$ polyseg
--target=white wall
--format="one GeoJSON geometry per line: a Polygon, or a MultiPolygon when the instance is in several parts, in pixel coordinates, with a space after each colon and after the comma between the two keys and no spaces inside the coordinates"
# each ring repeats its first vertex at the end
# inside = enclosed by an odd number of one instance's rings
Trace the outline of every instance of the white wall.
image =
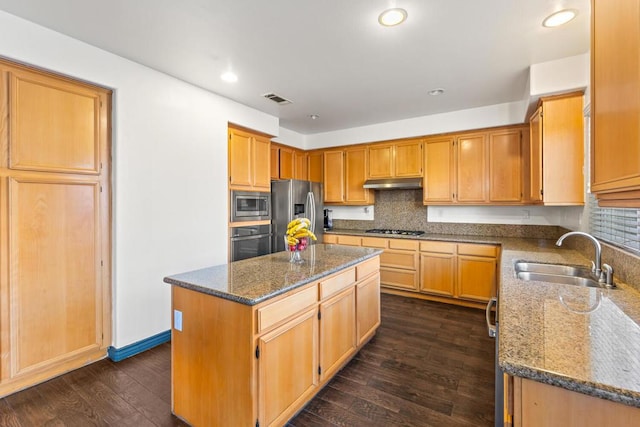
{"type": "Polygon", "coordinates": [[[227,122],[232,122],[273,135],[278,133],[278,119],[215,95],[158,72],[0,11],[0,55],[9,58],[68,75],[114,89],[113,118],[113,314],[114,327],[113,344],[117,349],[170,328],[170,286],[162,282],[164,276],[227,261],[227,122]]]}
{"type": "Polygon", "coordinates": [[[443,133],[448,132],[523,123],[527,107],[527,102],[514,102],[445,113],[371,125],[330,132],[306,135],[306,148],[311,149],[394,139],[443,133]]]}
{"type": "Polygon", "coordinates": [[[549,225],[560,225],[577,230],[580,224],[583,207],[517,206],[428,206],[427,211],[427,221],[432,222],[458,223],[497,224],[549,225]]]}

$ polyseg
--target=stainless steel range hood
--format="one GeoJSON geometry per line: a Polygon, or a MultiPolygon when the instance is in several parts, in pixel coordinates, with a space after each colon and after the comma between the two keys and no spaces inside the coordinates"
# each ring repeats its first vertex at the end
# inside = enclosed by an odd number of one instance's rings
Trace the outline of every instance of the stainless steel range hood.
{"type": "Polygon", "coordinates": [[[422,178],[389,178],[387,179],[381,179],[369,180],[365,181],[363,187],[367,189],[389,190],[396,189],[422,189],[422,178]]]}

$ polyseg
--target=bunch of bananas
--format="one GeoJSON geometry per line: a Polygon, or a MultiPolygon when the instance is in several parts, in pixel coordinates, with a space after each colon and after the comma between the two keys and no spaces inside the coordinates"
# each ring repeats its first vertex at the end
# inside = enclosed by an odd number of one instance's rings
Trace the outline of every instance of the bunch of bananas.
{"type": "Polygon", "coordinates": [[[297,218],[289,222],[286,233],[285,233],[287,242],[289,246],[289,251],[304,250],[308,243],[307,238],[311,238],[313,240],[317,240],[316,236],[309,229],[311,223],[308,218],[297,218]]]}

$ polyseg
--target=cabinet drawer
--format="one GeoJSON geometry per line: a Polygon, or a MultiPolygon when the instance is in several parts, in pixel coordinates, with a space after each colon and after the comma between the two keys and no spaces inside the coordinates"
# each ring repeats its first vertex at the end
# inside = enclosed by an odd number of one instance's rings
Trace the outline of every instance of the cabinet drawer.
{"type": "Polygon", "coordinates": [[[431,241],[426,242],[420,242],[420,251],[433,252],[441,253],[454,254],[455,252],[455,243],[443,242],[431,241]]]}
{"type": "Polygon", "coordinates": [[[469,244],[458,244],[458,254],[465,255],[485,256],[490,257],[496,257],[498,249],[496,246],[489,245],[469,244]]]}
{"type": "Polygon", "coordinates": [[[380,279],[381,285],[390,287],[399,288],[407,290],[412,290],[416,291],[418,289],[417,272],[414,271],[382,268],[380,270],[380,279]]]}
{"type": "Polygon", "coordinates": [[[324,299],[354,284],[356,280],[356,268],[351,268],[327,279],[320,282],[320,299],[324,299]]]}
{"type": "Polygon", "coordinates": [[[359,281],[371,274],[379,270],[380,265],[379,256],[375,258],[371,259],[360,264],[356,266],[356,280],[359,281]]]}
{"type": "Polygon", "coordinates": [[[338,244],[357,246],[361,246],[361,238],[357,236],[342,235],[338,235],[338,244]]]}
{"type": "Polygon", "coordinates": [[[257,310],[257,321],[258,333],[262,332],[291,316],[317,303],[318,299],[317,286],[310,287],[257,310]]]}
{"type": "Polygon", "coordinates": [[[389,248],[392,249],[410,250],[417,251],[419,246],[419,242],[415,241],[399,239],[389,239],[389,248]]]}
{"type": "Polygon", "coordinates": [[[362,240],[362,246],[365,247],[369,247],[386,249],[388,246],[388,239],[380,238],[367,237],[363,237],[362,240]]]}
{"type": "Polygon", "coordinates": [[[416,270],[418,257],[417,252],[402,251],[398,251],[386,250],[381,254],[380,261],[381,266],[385,267],[389,267],[412,270],[416,270]]]}
{"type": "Polygon", "coordinates": [[[324,234],[323,239],[323,243],[328,244],[337,244],[338,242],[338,236],[336,235],[324,234]]]}

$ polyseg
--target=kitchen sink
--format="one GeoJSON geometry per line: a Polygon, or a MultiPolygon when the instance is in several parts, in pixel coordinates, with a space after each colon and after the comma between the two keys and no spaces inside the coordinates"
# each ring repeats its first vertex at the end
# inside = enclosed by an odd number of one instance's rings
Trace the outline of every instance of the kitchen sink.
{"type": "Polygon", "coordinates": [[[557,264],[550,264],[522,261],[515,262],[515,272],[517,278],[527,281],[539,281],[590,287],[605,287],[605,284],[599,282],[589,267],[557,264]]]}

